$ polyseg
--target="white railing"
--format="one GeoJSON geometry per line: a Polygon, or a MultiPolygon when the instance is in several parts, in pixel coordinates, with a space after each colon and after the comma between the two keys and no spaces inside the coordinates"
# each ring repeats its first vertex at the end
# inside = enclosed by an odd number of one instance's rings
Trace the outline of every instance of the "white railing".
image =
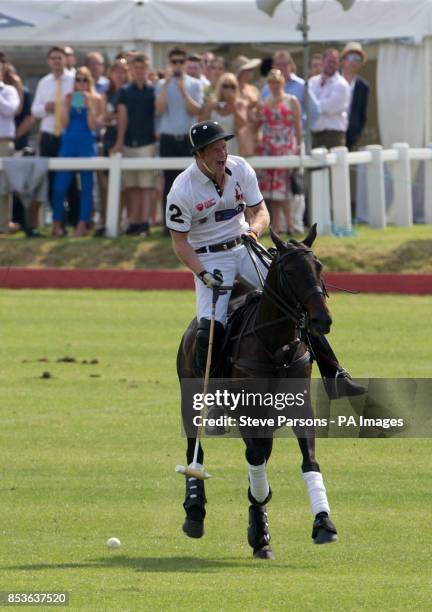
{"type": "MultiPolygon", "coordinates": [[[[390,164],[394,186],[394,197],[392,207],[392,217],[395,225],[410,227],[413,221],[411,161],[425,161],[424,198],[424,223],[432,223],[432,148],[418,149],[411,148],[405,143],[395,143],[391,149],[385,150],[379,145],[371,145],[362,151],[349,153],[346,147],[336,147],[329,152],[325,149],[313,149],[311,156],[251,157],[247,159],[255,169],[274,168],[287,168],[291,169],[303,167],[311,170],[310,197],[310,219],[318,224],[318,229],[321,234],[329,233],[335,228],[348,232],[352,229],[351,206],[351,191],[350,170],[351,166],[366,165],[366,184],[368,207],[368,224],[375,228],[385,228],[388,221],[385,198],[385,177],[384,164],[390,164]]],[[[171,169],[182,170],[190,164],[191,158],[123,158],[119,153],[110,157],[78,158],[49,158],[49,170],[108,170],[107,235],[113,237],[118,236],[121,184],[121,173],[125,170],[160,170],[171,169]]],[[[3,166],[0,157],[0,171],[3,166]]]]}

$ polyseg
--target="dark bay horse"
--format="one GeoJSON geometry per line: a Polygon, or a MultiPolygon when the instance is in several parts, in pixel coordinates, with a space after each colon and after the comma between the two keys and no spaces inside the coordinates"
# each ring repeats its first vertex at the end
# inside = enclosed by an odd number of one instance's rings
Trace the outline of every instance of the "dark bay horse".
{"type": "MultiPolygon", "coordinates": [[[[275,233],[270,232],[275,248],[261,296],[253,301],[226,343],[224,350],[224,363],[229,355],[229,365],[224,368],[224,378],[299,378],[309,379],[311,374],[311,361],[307,336],[314,333],[327,334],[330,330],[332,320],[326,304],[326,290],[320,275],[322,266],[311,250],[316,234],[315,225],[303,242],[290,241],[285,243],[275,233]]],[[[242,434],[246,447],[246,458],[249,465],[249,516],[248,539],[255,558],[273,559],[274,555],[271,549],[266,506],[271,497],[271,490],[267,485],[266,465],[271,455],[273,438],[248,437],[242,434]],[[265,498],[256,499],[252,490],[265,491],[265,498]]],[[[315,455],[315,443],[314,432],[303,437],[294,429],[302,455],[302,472],[309,496],[314,519],[312,537],[316,544],[336,541],[336,530],[329,518],[329,508],[323,480],[315,455]]],[[[201,537],[204,532],[205,502],[204,481],[186,477],[186,496],[184,504],[186,515],[183,530],[189,537],[201,537]]],[[[196,377],[193,366],[197,323],[195,318],[186,330],[181,341],[177,358],[177,372],[180,379],[196,377]]],[[[188,464],[192,463],[196,438],[188,438],[187,457],[188,464]]],[[[203,465],[204,453],[200,443],[197,463],[203,465]]]]}

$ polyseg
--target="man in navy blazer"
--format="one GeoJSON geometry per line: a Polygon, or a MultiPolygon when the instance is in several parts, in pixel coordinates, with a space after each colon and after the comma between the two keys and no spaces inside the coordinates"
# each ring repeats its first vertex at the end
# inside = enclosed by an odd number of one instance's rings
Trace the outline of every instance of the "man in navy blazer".
{"type": "Polygon", "coordinates": [[[346,136],[346,146],[352,151],[359,140],[367,120],[367,116],[369,93],[369,83],[357,74],[367,61],[367,56],[360,43],[355,42],[351,42],[346,45],[341,54],[342,66],[342,75],[349,83],[351,90],[349,120],[346,136]]]}

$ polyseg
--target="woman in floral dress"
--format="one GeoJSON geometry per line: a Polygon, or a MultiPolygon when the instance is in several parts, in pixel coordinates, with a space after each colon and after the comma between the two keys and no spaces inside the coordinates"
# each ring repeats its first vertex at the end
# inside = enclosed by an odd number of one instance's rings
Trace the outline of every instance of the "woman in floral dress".
{"type": "MultiPolygon", "coordinates": [[[[261,105],[258,116],[258,124],[260,128],[261,138],[259,153],[264,156],[275,156],[298,155],[301,139],[301,107],[296,97],[284,93],[285,80],[280,70],[272,69],[269,73],[267,79],[271,93],[261,105]]],[[[261,191],[270,209],[273,229],[277,232],[282,232],[285,228],[288,234],[293,234],[293,222],[291,214],[291,201],[293,197],[291,187],[292,170],[277,168],[263,170],[259,174],[259,182],[261,191]],[[285,219],[285,227],[282,220],[285,219]]]]}

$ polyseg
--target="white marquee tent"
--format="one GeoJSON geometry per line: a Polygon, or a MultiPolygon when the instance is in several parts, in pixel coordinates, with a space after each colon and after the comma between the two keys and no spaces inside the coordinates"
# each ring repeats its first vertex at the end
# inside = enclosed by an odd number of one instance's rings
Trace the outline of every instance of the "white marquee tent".
{"type": "MultiPolygon", "coordinates": [[[[300,33],[295,29],[301,10],[301,0],[287,0],[278,7],[274,17],[270,18],[257,8],[254,0],[8,0],[0,0],[0,13],[12,14],[19,11],[19,18],[26,14],[34,18],[34,27],[30,32],[24,28],[17,27],[2,32],[2,44],[47,44],[69,40],[75,43],[101,43],[128,42],[140,40],[155,42],[190,42],[247,43],[252,41],[261,42],[300,42],[300,33]],[[40,13],[39,19],[35,12],[36,8],[40,13]],[[51,17],[45,21],[44,15],[51,17]]],[[[356,0],[351,10],[343,11],[340,5],[333,0],[308,0],[310,27],[310,37],[312,41],[409,39],[419,44],[426,37],[432,34],[432,0],[356,0]]]]}
{"type": "MultiPolygon", "coordinates": [[[[27,46],[59,44],[88,45],[110,47],[140,47],[152,55],[152,50],[163,43],[174,42],[210,44],[215,43],[301,43],[301,34],[296,28],[301,11],[301,0],[285,0],[277,9],[274,17],[270,18],[256,7],[255,0],[16,0],[8,1],[0,0],[0,13],[32,23],[34,27],[10,27],[1,30],[1,46],[27,46]]],[[[387,146],[397,140],[407,141],[413,146],[422,146],[432,141],[431,120],[431,77],[432,0],[356,0],[351,10],[343,11],[339,3],[332,0],[308,0],[311,41],[344,41],[379,42],[377,82],[380,130],[383,144],[387,146]]]]}
{"type": "MultiPolygon", "coordinates": [[[[256,7],[255,0],[14,0],[10,1],[0,0],[0,13],[11,14],[18,12],[21,19],[25,13],[34,18],[35,26],[30,32],[25,28],[16,27],[2,32],[2,45],[63,42],[67,38],[71,43],[86,42],[128,42],[140,40],[156,42],[221,43],[276,42],[300,42],[300,33],[295,29],[301,10],[301,0],[287,0],[278,7],[274,17],[270,18],[256,7]],[[35,8],[39,10],[41,16],[34,15],[35,8]],[[45,21],[44,16],[51,16],[45,21]]],[[[432,0],[356,0],[350,11],[343,11],[340,5],[333,0],[308,0],[311,41],[331,41],[357,39],[368,40],[409,39],[418,43],[432,33],[432,0]]]]}

